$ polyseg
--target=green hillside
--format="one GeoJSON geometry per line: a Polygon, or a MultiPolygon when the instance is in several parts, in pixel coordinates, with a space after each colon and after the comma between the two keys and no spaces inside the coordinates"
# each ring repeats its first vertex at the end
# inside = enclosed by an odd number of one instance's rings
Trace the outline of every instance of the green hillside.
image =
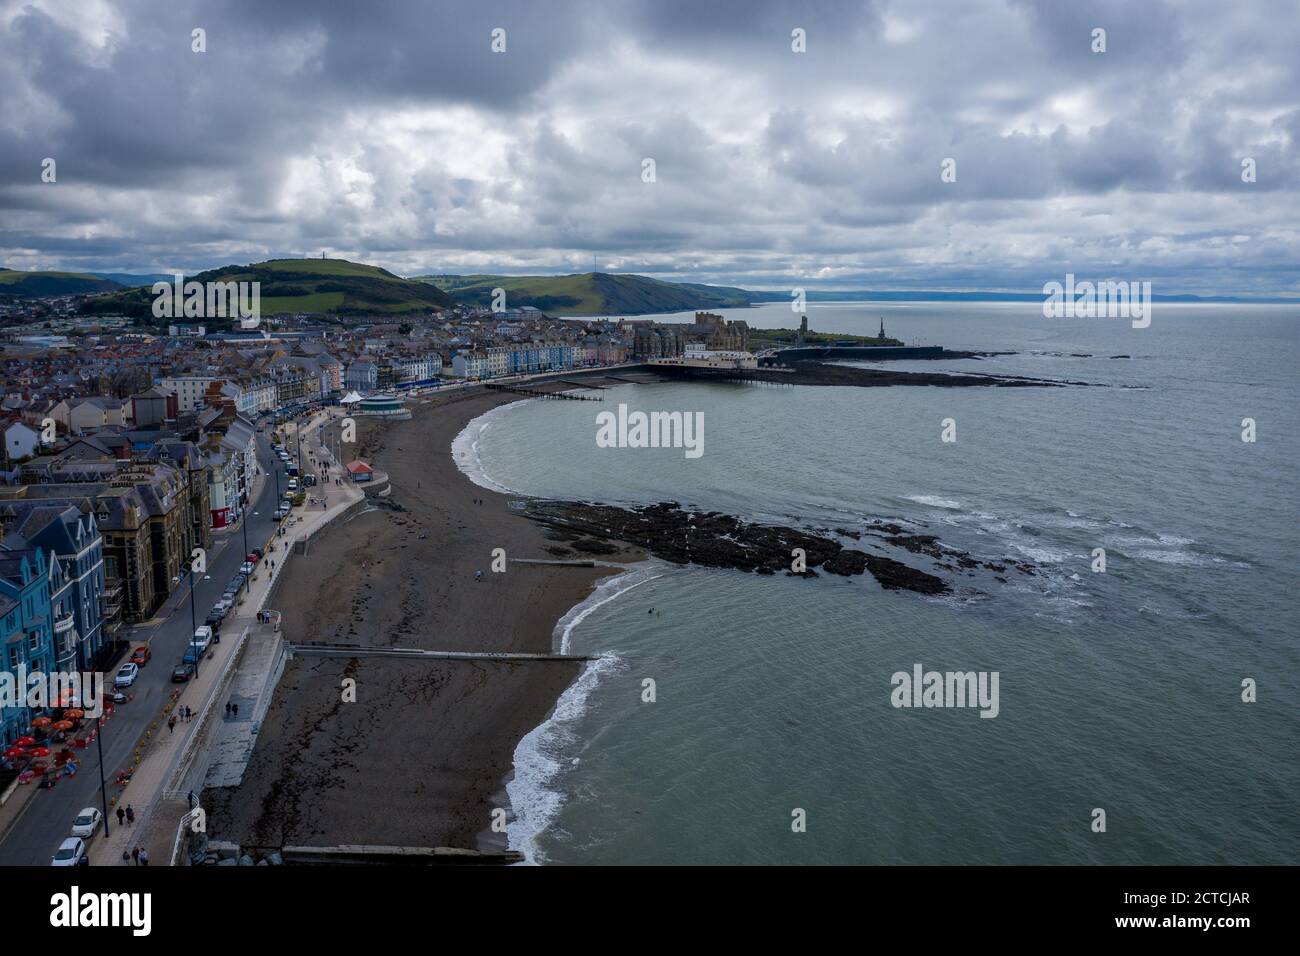
{"type": "Polygon", "coordinates": [[[24,271],[0,269],[0,296],[37,297],[106,292],[122,288],[118,283],[95,275],[78,273],[53,271],[24,271]]]}
{"type": "MultiPolygon", "coordinates": [[[[232,265],[186,277],[187,281],[260,282],[261,312],[263,316],[291,313],[400,315],[441,309],[451,304],[451,296],[427,283],[404,279],[378,267],[341,260],[325,259],[281,259],[243,266],[232,265]]],[[[152,318],[152,289],[141,288],[98,297],[85,311],[98,314],[115,313],[152,318]]]]}
{"type": "Polygon", "coordinates": [[[413,278],[433,285],[453,295],[459,302],[490,307],[494,288],[506,290],[506,308],[532,306],[551,315],[630,315],[745,306],[752,301],[745,290],[696,284],[673,283],[636,275],[600,273],[585,273],[559,276],[440,275],[417,276],[413,278]]]}

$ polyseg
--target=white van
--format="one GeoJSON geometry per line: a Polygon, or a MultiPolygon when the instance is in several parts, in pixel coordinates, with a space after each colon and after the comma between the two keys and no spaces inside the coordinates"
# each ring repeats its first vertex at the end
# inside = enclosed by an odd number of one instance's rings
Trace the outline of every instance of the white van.
{"type": "Polygon", "coordinates": [[[194,632],[192,643],[200,653],[205,652],[212,640],[213,634],[212,628],[206,625],[201,625],[194,632]]]}

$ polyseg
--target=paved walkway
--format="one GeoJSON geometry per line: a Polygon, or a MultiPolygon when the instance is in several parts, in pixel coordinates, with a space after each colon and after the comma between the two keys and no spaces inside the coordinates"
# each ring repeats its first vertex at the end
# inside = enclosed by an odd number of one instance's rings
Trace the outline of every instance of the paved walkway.
{"type": "MultiPolygon", "coordinates": [[[[131,804],[137,817],[134,826],[114,827],[110,838],[94,840],[89,852],[92,865],[122,865],[122,851],[141,844],[147,846],[152,865],[168,865],[180,818],[189,809],[184,790],[175,789],[191,782],[190,769],[197,753],[220,738],[226,703],[240,658],[265,654],[265,648],[249,646],[279,639],[273,628],[259,623],[257,615],[264,608],[271,590],[297,540],[304,540],[364,497],[364,491],[349,481],[342,487],[322,483],[308,490],[310,498],[325,498],[326,508],[303,505],[281,524],[284,536],[274,538],[275,548],[258,565],[249,586],[223,625],[224,639],[212,646],[200,665],[200,675],[184,685],[180,701],[196,712],[192,722],[178,722],[170,733],[167,728],[168,713],[161,714],[144,742],[141,763],[109,812],[131,804]]],[[[303,433],[311,433],[329,417],[324,411],[303,425],[303,433]]],[[[338,463],[330,460],[331,472],[339,474],[338,463]]],[[[317,458],[329,453],[315,448],[317,458]]]]}

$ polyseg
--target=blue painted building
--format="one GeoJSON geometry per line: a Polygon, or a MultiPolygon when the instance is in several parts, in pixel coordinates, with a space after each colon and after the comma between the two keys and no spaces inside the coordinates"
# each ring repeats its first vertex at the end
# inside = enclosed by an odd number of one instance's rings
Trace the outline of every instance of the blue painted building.
{"type": "Polygon", "coordinates": [[[6,550],[32,548],[54,555],[63,579],[60,587],[52,587],[51,606],[57,670],[62,671],[95,671],[111,654],[112,626],[105,623],[104,613],[107,600],[103,540],[93,513],[68,505],[16,502],[4,508],[5,539],[0,546],[0,556],[6,550]]]}
{"type": "MultiPolygon", "coordinates": [[[[9,673],[9,684],[18,698],[15,706],[4,706],[8,702],[0,701],[0,742],[7,746],[28,731],[32,719],[41,714],[27,707],[23,701],[26,688],[17,685],[22,667],[27,675],[34,672],[49,673],[54,670],[55,656],[52,626],[51,593],[52,572],[44,553],[38,548],[0,550],[0,620],[3,626],[3,659],[0,663],[0,670],[9,673]]],[[[53,574],[56,583],[62,584],[62,575],[56,568],[53,574]]]]}

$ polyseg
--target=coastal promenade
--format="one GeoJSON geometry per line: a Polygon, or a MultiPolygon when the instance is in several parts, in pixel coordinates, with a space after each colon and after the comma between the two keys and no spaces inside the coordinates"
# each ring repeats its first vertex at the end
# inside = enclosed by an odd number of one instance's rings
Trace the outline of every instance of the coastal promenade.
{"type": "MultiPolygon", "coordinates": [[[[312,501],[292,513],[264,545],[265,554],[231,616],[223,624],[224,640],[213,645],[201,663],[199,676],[186,684],[179,700],[196,714],[191,721],[178,721],[170,732],[166,725],[176,703],[169,703],[142,738],[141,761],[126,787],[116,799],[116,806],[133,806],[136,817],[135,826],[112,826],[110,838],[97,837],[91,842],[90,857],[92,865],[120,865],[133,846],[145,846],[153,865],[168,864],[182,819],[188,811],[190,790],[201,803],[201,790],[194,786],[191,768],[205,760],[206,751],[219,736],[225,718],[223,708],[240,660],[258,653],[259,646],[278,638],[278,625],[259,620],[295,546],[364,499],[364,491],[349,481],[338,487],[328,478],[310,490],[315,501],[323,499],[324,508],[312,501]]],[[[326,449],[317,447],[312,453],[327,464],[331,475],[341,474],[341,466],[326,449]]],[[[301,438],[306,439],[329,418],[323,411],[301,426],[301,438]]]]}

